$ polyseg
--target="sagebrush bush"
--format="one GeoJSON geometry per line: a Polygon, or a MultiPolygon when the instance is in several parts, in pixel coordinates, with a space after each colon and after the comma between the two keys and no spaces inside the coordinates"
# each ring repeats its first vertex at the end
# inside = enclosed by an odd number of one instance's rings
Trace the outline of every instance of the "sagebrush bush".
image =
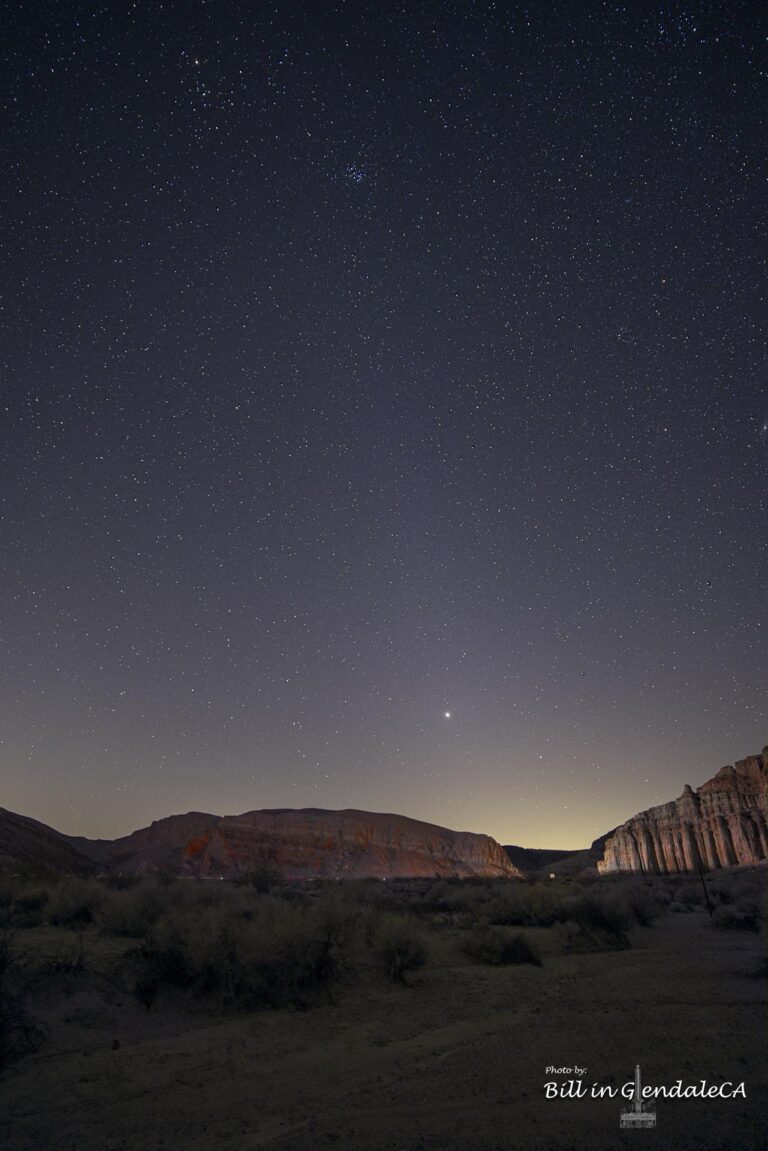
{"type": "Polygon", "coordinates": [[[83,929],[94,922],[105,894],[103,886],[95,880],[67,879],[52,888],[45,908],[45,912],[49,923],[74,929],[83,929]]]}
{"type": "Polygon", "coordinates": [[[485,909],[487,920],[492,924],[505,926],[550,926],[565,919],[567,915],[566,895],[563,888],[551,881],[539,883],[517,885],[501,890],[497,896],[490,901],[485,909]]]}
{"type": "Polygon", "coordinates": [[[732,877],[724,878],[718,877],[711,885],[712,894],[716,902],[723,905],[730,905],[735,902],[736,894],[736,886],[735,881],[732,877]]]}
{"type": "Polygon", "coordinates": [[[672,893],[663,882],[650,881],[647,885],[647,889],[652,900],[656,907],[661,911],[667,910],[672,900],[672,893]]]}
{"type": "Polygon", "coordinates": [[[465,881],[466,885],[460,885],[446,881],[442,881],[433,885],[425,895],[422,906],[425,911],[433,911],[459,920],[476,918],[493,897],[493,888],[490,883],[476,884],[465,881]]]}
{"type": "Polygon", "coordinates": [[[618,899],[625,909],[629,917],[642,926],[650,926],[659,915],[666,903],[657,899],[652,888],[639,881],[631,881],[625,885],[618,895],[618,899]]]}
{"type": "Polygon", "coordinates": [[[593,932],[603,933],[625,944],[627,943],[627,933],[630,923],[630,914],[617,898],[610,893],[602,897],[595,894],[585,895],[570,901],[568,908],[568,918],[584,928],[593,932]]]}
{"type": "Polygon", "coordinates": [[[768,979],[768,956],[765,955],[760,957],[751,973],[752,977],[760,980],[768,979]]]}
{"type": "Polygon", "coordinates": [[[472,957],[490,965],[527,964],[541,966],[541,958],[536,948],[521,934],[511,936],[501,928],[486,925],[478,928],[469,934],[463,944],[465,952],[472,957]]]}
{"type": "Polygon", "coordinates": [[[233,881],[236,885],[251,887],[261,893],[268,893],[279,885],[283,880],[282,873],[275,867],[263,866],[246,870],[238,874],[233,881]]]}
{"type": "Polygon", "coordinates": [[[628,931],[632,918],[622,899],[619,888],[601,890],[592,888],[589,892],[569,899],[566,906],[568,918],[558,927],[561,949],[565,952],[593,952],[623,949],[630,946],[628,931]]]}
{"type": "Polygon", "coordinates": [[[37,926],[44,922],[46,906],[49,900],[49,896],[46,890],[26,892],[18,895],[11,903],[9,920],[14,926],[25,927],[37,926]]]}
{"type": "Polygon", "coordinates": [[[167,891],[148,880],[144,883],[116,888],[105,893],[96,912],[96,921],[101,930],[115,935],[138,938],[146,936],[162,913],[167,901],[163,898],[167,891]]]}
{"type": "Polygon", "coordinates": [[[712,921],[714,927],[720,930],[737,930],[755,932],[759,931],[759,922],[757,914],[752,911],[743,911],[731,906],[720,906],[713,912],[712,921]]]}
{"type": "Polygon", "coordinates": [[[565,954],[583,954],[626,949],[630,946],[628,938],[624,936],[617,936],[603,929],[582,925],[570,920],[555,926],[556,937],[561,951],[565,954]]]}
{"type": "Polygon", "coordinates": [[[11,931],[0,932],[0,1071],[22,1055],[35,1049],[43,1037],[43,1030],[26,1010],[20,976],[20,968],[11,931]]]}
{"type": "Polygon", "coordinates": [[[314,909],[295,908],[264,895],[247,916],[234,914],[230,906],[178,907],[157,919],[144,943],[129,955],[134,972],[134,994],[148,1007],[163,988],[178,988],[218,997],[224,1005],[240,1008],[264,1006],[279,1007],[291,1002],[305,1006],[307,997],[320,988],[327,987],[340,969],[336,944],[323,916],[314,909]]]}
{"type": "Polygon", "coordinates": [[[0,923],[5,925],[9,919],[11,906],[17,896],[17,890],[11,879],[3,875],[0,878],[0,923]]]}
{"type": "Polygon", "coordinates": [[[420,969],[427,962],[427,951],[423,936],[413,925],[404,920],[392,920],[387,922],[378,930],[374,946],[376,957],[381,967],[391,980],[404,984],[406,974],[420,969]]]}
{"type": "Polygon", "coordinates": [[[83,940],[81,936],[74,939],[70,938],[59,946],[44,958],[40,968],[40,974],[47,976],[55,974],[72,975],[82,975],[88,967],[88,962],[83,940]]]}

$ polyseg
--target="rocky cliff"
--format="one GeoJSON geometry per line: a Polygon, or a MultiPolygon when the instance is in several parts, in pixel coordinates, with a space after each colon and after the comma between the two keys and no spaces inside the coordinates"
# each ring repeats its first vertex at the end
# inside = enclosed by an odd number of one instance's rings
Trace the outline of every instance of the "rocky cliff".
{"type": "Polygon", "coordinates": [[[496,841],[486,835],[453,831],[401,816],[352,810],[286,809],[255,811],[236,816],[221,817],[196,813],[162,820],[111,845],[108,861],[110,869],[137,873],[162,868],[181,875],[226,876],[260,868],[271,867],[291,879],[417,876],[516,876],[520,874],[496,841]]]}
{"type": "Polygon", "coordinates": [[[688,784],[679,799],[641,812],[615,830],[607,840],[603,857],[597,867],[601,873],[632,871],[654,873],[667,873],[696,870],[699,866],[706,870],[759,862],[768,859],[768,746],[762,752],[723,768],[694,792],[688,784]]]}
{"type": "Polygon", "coordinates": [[[482,834],[454,831],[401,816],[352,810],[289,809],[253,811],[236,817],[194,812],[162,819],[125,837],[112,841],[65,836],[38,822],[0,809],[0,867],[43,868],[69,874],[117,873],[134,874],[157,872],[182,876],[229,877],[266,868],[277,871],[289,879],[324,878],[470,876],[519,877],[521,873],[494,839],[482,834]]]}

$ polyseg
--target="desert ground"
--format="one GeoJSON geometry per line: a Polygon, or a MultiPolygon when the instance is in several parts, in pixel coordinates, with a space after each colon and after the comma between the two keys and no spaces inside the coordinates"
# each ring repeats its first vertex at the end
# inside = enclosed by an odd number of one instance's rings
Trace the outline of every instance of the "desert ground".
{"type": "MultiPolygon", "coordinates": [[[[52,913],[29,884],[5,904],[8,963],[6,1030],[23,1021],[37,1031],[7,1053],[0,1083],[0,1147],[5,1151],[212,1151],[225,1146],[247,1151],[347,1151],[596,1151],[640,1147],[706,1151],[760,1151],[768,1146],[768,1010],[762,887],[767,871],[753,868],[709,884],[720,923],[709,918],[693,878],[599,887],[597,899],[624,906],[640,893],[640,913],[624,921],[573,921],[563,913],[551,924],[551,906],[595,897],[597,886],[560,885],[554,898],[545,883],[514,886],[534,902],[504,926],[486,927],[503,916],[493,901],[499,889],[446,884],[399,898],[390,888],[383,913],[375,887],[314,892],[312,916],[322,904],[333,923],[340,959],[314,981],[282,986],[271,1002],[237,1001],[214,978],[175,986],[147,980],[134,955],[149,956],[142,924],[127,927],[119,915],[52,913]],[[618,1125],[623,1099],[545,1099],[545,1082],[621,1085],[631,1080],[639,1061],[645,1085],[745,1083],[746,1099],[658,1099],[656,1129],[622,1131],[618,1125]],[[415,958],[398,966],[376,935],[405,933],[415,958]],[[497,946],[522,934],[540,966],[497,946]],[[587,1069],[580,1075],[547,1073],[553,1067],[587,1069]]],[[[237,891],[227,914],[250,915],[247,906],[279,908],[280,895],[237,891]]],[[[200,935],[211,932],[211,920],[195,905],[200,935]]],[[[205,890],[205,907],[223,896],[213,883],[205,890]]]]}

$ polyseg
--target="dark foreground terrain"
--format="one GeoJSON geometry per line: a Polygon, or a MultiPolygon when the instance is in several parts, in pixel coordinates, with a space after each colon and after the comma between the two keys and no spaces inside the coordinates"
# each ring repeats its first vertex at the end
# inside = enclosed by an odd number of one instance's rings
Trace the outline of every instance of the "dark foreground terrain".
{"type": "Polygon", "coordinates": [[[699,1151],[758,1151],[768,1146],[768,1078],[764,896],[764,868],[708,876],[714,919],[706,912],[700,883],[687,878],[576,883],[370,883],[287,889],[267,875],[246,884],[144,881],[121,888],[95,880],[48,882],[7,877],[3,891],[0,1147],[5,1151],[135,1151],[269,1148],[273,1151],[481,1151],[652,1148],[699,1151]],[[566,1083],[579,1075],[547,1073],[547,1067],[581,1067],[583,1083],[619,1087],[632,1079],[639,1060],[646,1085],[745,1083],[747,1099],[660,1099],[656,1130],[620,1131],[621,1099],[545,1099],[544,1082],[566,1083]]]}

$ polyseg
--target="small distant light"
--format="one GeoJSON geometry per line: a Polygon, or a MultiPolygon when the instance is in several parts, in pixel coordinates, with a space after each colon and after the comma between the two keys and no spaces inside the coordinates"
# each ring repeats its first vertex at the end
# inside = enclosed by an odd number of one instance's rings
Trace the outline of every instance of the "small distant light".
{"type": "Polygon", "coordinates": [[[445,711],[444,714],[444,718],[449,719],[451,718],[452,714],[450,711],[445,711]]]}

